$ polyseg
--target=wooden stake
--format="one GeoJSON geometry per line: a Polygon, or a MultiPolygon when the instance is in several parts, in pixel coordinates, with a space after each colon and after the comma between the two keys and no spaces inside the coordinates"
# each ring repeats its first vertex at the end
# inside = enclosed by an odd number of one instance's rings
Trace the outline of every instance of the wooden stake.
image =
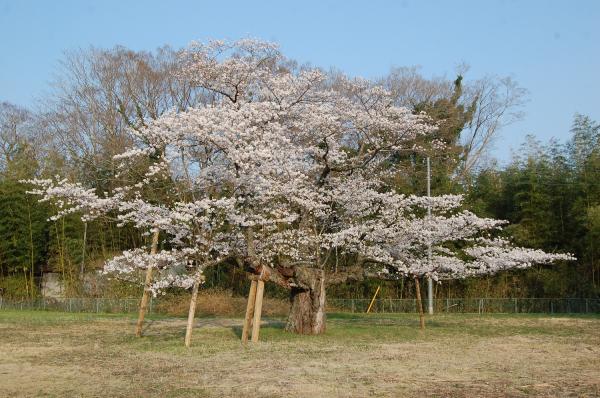
{"type": "Polygon", "coordinates": [[[249,293],[247,307],[243,326],[242,335],[242,343],[246,344],[248,340],[248,336],[254,313],[257,289],[257,281],[252,279],[249,293]]]}
{"type": "MultiPolygon", "coordinates": [[[[140,305],[139,314],[136,326],[136,331],[135,333],[137,337],[142,337],[142,329],[147,308],[150,297],[150,287],[152,282],[152,278],[153,268],[150,266],[148,266],[146,272],[144,290],[141,301],[140,305]]],[[[152,255],[156,254],[158,245],[159,232],[155,231],[152,238],[151,253],[152,255]]]]}
{"type": "Polygon", "coordinates": [[[85,269],[85,256],[86,252],[87,234],[87,222],[85,222],[84,225],[83,243],[82,252],[82,259],[80,269],[80,274],[82,282],[83,284],[85,269]]]}
{"type": "Polygon", "coordinates": [[[257,280],[257,288],[253,321],[251,342],[258,342],[260,328],[262,307],[264,290],[264,280],[257,280]]]}
{"type": "Polygon", "coordinates": [[[380,286],[378,286],[374,295],[370,303],[366,312],[366,313],[370,313],[370,311],[380,290],[380,286]]]}
{"type": "Polygon", "coordinates": [[[195,318],[195,313],[200,282],[200,277],[198,277],[194,283],[191,297],[188,316],[188,320],[186,329],[185,342],[185,347],[190,347],[194,320],[195,318]]]}
{"type": "Polygon", "coordinates": [[[420,285],[419,281],[417,277],[414,278],[415,283],[416,295],[417,306],[419,313],[420,323],[420,327],[421,329],[425,329],[425,323],[423,307],[421,297],[420,289],[420,285]]]}

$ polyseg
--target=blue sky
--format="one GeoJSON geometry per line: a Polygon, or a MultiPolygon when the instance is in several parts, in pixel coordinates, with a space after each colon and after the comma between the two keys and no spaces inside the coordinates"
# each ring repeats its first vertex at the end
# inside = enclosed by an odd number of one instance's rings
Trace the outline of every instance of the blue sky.
{"type": "Polygon", "coordinates": [[[59,62],[65,50],[90,47],[111,47],[118,44],[137,50],[151,50],[165,44],[180,48],[192,41],[213,38],[236,38],[249,36],[278,42],[288,57],[327,68],[333,66],[353,75],[376,77],[387,73],[392,66],[420,65],[425,76],[445,76],[452,79],[456,65],[464,62],[472,66],[466,78],[476,79],[487,74],[510,75],[529,91],[524,120],[505,128],[496,142],[493,154],[502,160],[508,159],[511,148],[517,148],[526,134],[531,133],[544,140],[554,137],[566,140],[574,112],[580,112],[600,121],[600,1],[474,1],[282,1],[132,1],[0,0],[0,100],[30,107],[49,88],[48,84],[59,70],[59,62]]]}

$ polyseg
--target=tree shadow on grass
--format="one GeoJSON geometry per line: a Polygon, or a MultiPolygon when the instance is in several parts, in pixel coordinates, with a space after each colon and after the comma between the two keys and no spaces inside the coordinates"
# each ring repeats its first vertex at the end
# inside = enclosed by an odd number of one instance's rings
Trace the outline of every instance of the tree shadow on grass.
{"type": "MultiPolygon", "coordinates": [[[[274,319],[263,319],[261,322],[261,329],[268,328],[280,330],[284,330],[286,322],[274,319]]],[[[236,325],[231,327],[231,329],[236,336],[241,339],[242,333],[242,329],[243,329],[241,325],[236,325]]],[[[251,325],[250,328],[251,329],[251,325]]]]}
{"type": "MultiPolygon", "coordinates": [[[[419,319],[418,314],[413,317],[409,316],[404,316],[400,317],[383,314],[343,314],[335,313],[328,316],[328,320],[332,325],[345,326],[352,326],[368,328],[373,327],[382,327],[380,328],[396,327],[419,328],[419,319]]],[[[448,328],[448,324],[442,321],[426,317],[425,322],[426,329],[448,328]]]]}
{"type": "Polygon", "coordinates": [[[179,325],[165,325],[164,323],[158,322],[154,320],[148,320],[144,325],[142,332],[142,337],[150,337],[155,340],[157,339],[162,340],[169,340],[175,338],[183,338],[185,335],[185,325],[183,328],[179,325]]]}
{"type": "MultiPolygon", "coordinates": [[[[151,338],[154,340],[166,340],[184,338],[186,331],[186,327],[187,319],[179,318],[174,318],[170,319],[146,319],[142,331],[142,336],[151,338]]],[[[204,329],[205,330],[213,328],[217,330],[228,330],[240,340],[242,335],[243,319],[239,318],[199,317],[198,317],[194,321],[194,330],[200,332],[204,329]]],[[[281,319],[263,318],[261,322],[261,332],[269,329],[279,332],[285,329],[286,322],[281,319]]]]}

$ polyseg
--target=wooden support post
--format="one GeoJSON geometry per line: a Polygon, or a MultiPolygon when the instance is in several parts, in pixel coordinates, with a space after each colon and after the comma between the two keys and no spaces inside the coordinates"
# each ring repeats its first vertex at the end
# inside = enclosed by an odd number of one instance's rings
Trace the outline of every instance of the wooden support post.
{"type": "Polygon", "coordinates": [[[187,327],[186,325],[185,346],[190,348],[191,343],[191,339],[196,309],[198,292],[201,281],[200,276],[198,276],[194,283],[191,296],[189,309],[187,327]]]}
{"type": "Polygon", "coordinates": [[[255,304],[253,322],[252,329],[252,333],[251,342],[258,342],[260,329],[262,306],[264,290],[264,281],[259,279],[257,282],[257,287],[255,304]]]}
{"type": "MultiPolygon", "coordinates": [[[[148,265],[146,272],[144,290],[140,305],[139,314],[136,326],[136,331],[135,333],[137,337],[141,337],[144,320],[149,300],[150,300],[150,287],[152,282],[152,278],[153,268],[148,265]]],[[[158,245],[159,232],[155,231],[152,238],[151,253],[152,255],[156,254],[158,245]]]]}
{"type": "Polygon", "coordinates": [[[419,313],[420,323],[420,327],[421,329],[425,329],[425,325],[424,314],[421,296],[419,279],[416,277],[414,278],[415,284],[416,294],[417,306],[419,313]]]}
{"type": "Polygon", "coordinates": [[[380,290],[380,286],[378,286],[374,295],[370,303],[366,312],[366,313],[370,313],[370,311],[380,290]]]}
{"type": "Polygon", "coordinates": [[[242,332],[242,343],[246,344],[248,340],[248,336],[254,313],[255,304],[257,288],[257,281],[252,279],[249,293],[247,306],[242,332]]]}

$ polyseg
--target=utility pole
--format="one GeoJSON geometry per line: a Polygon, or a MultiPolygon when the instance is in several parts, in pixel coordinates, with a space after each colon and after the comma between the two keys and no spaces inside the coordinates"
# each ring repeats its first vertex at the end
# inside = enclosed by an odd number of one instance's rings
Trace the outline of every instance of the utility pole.
{"type": "MultiPolygon", "coordinates": [[[[431,276],[427,277],[428,289],[428,313],[433,315],[433,282],[431,276]]],[[[431,176],[430,159],[428,155],[427,160],[427,196],[429,200],[431,196],[431,176]]],[[[431,264],[432,252],[431,241],[428,244],[428,265],[431,269],[431,264]]],[[[431,204],[428,200],[428,208],[427,210],[428,218],[431,218],[431,204]]]]}

